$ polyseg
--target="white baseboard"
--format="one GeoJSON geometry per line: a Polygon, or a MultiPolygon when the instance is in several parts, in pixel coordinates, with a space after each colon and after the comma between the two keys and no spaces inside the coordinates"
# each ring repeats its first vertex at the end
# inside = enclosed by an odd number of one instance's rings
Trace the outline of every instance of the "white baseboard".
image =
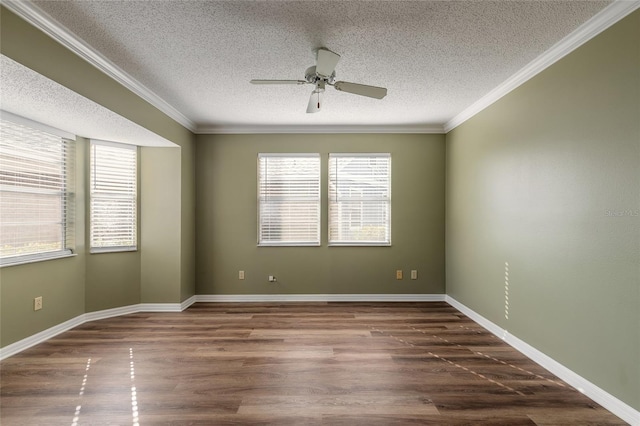
{"type": "Polygon", "coordinates": [[[115,317],[140,312],[139,308],[140,304],[130,305],[114,308],[97,311],[86,313],[83,315],[84,319],[82,323],[86,322],[93,321],[115,317]]]}
{"type": "Polygon", "coordinates": [[[138,312],[182,312],[181,303],[142,303],[138,305],[138,312]]]}
{"type": "Polygon", "coordinates": [[[0,348],[0,360],[2,360],[18,353],[47,340],[57,335],[69,330],[82,324],[86,321],[84,320],[85,313],[48,329],[44,330],[26,338],[4,347],[0,348]]]}
{"type": "Polygon", "coordinates": [[[640,412],[615,397],[535,348],[500,327],[451,297],[447,295],[445,301],[514,348],[564,381],[623,420],[632,425],[640,425],[640,412]]]}
{"type": "Polygon", "coordinates": [[[4,347],[0,348],[0,360],[5,359],[71,329],[87,322],[110,318],[140,312],[179,312],[185,309],[195,302],[197,297],[193,296],[181,303],[144,303],[91,312],[79,315],[69,320],[4,347]]]}
{"type": "Polygon", "coordinates": [[[218,302],[222,303],[241,302],[426,302],[445,301],[445,294],[265,294],[257,295],[253,295],[199,295],[195,296],[197,302],[218,302]]]}
{"type": "Polygon", "coordinates": [[[194,295],[189,298],[182,302],[181,302],[180,306],[180,310],[182,311],[186,309],[196,302],[197,298],[198,297],[194,295]]]}

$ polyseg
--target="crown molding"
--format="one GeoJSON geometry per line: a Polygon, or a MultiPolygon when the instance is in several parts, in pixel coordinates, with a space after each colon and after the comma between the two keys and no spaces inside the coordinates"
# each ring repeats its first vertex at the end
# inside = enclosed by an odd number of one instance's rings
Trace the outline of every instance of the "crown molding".
{"type": "Polygon", "coordinates": [[[518,87],[599,34],[636,10],[640,8],[640,0],[616,0],[571,33],[495,88],[444,124],[444,130],[446,134],[518,87]]]}
{"type": "Polygon", "coordinates": [[[303,125],[268,125],[262,126],[240,125],[233,126],[199,126],[194,133],[199,134],[366,134],[370,133],[383,134],[445,134],[443,125],[417,125],[413,126],[409,125],[405,126],[390,125],[382,126],[370,126],[364,125],[360,126],[338,125],[309,126],[303,125]]]}
{"type": "Polygon", "coordinates": [[[104,73],[137,95],[192,132],[196,129],[195,123],[171,105],[135,79],[120,68],[49,15],[28,1],[2,0],[2,5],[61,44],[104,73]]]}

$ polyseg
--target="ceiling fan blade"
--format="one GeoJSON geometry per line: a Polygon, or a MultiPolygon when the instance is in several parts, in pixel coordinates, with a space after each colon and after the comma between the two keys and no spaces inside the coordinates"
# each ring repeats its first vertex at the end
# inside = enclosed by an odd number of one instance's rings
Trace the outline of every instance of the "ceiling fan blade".
{"type": "Polygon", "coordinates": [[[341,91],[359,95],[379,99],[385,98],[388,89],[380,87],[365,85],[347,82],[339,81],[334,84],[335,89],[341,91]]]}
{"type": "Polygon", "coordinates": [[[309,113],[316,113],[320,111],[322,103],[322,91],[314,90],[311,94],[306,112],[309,113]]]}
{"type": "Polygon", "coordinates": [[[337,64],[340,59],[340,55],[326,49],[320,48],[317,52],[317,58],[316,73],[321,76],[326,77],[330,77],[332,74],[337,64]]]}
{"type": "Polygon", "coordinates": [[[266,80],[254,79],[250,81],[250,83],[260,85],[260,84],[265,85],[298,85],[307,84],[307,81],[303,80],[266,80]]]}

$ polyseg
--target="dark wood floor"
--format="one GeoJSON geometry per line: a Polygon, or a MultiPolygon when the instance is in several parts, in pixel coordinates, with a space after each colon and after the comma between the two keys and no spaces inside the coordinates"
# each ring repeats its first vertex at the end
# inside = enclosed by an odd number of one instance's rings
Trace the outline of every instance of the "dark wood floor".
{"type": "Polygon", "coordinates": [[[87,323],[1,362],[0,424],[4,425],[173,425],[277,424],[385,425],[408,424],[461,425],[620,425],[625,423],[492,335],[446,303],[356,303],[218,304],[198,303],[182,313],[141,313],[87,323]]]}

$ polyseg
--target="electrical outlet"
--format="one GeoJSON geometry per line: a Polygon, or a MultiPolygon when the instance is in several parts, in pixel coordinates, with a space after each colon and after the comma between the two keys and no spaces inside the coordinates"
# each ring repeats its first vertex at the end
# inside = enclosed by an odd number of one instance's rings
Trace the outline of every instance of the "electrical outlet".
{"type": "Polygon", "coordinates": [[[240,270],[238,275],[238,279],[240,280],[244,280],[245,278],[245,271],[241,270],[240,270]]]}
{"type": "Polygon", "coordinates": [[[275,276],[271,275],[268,276],[268,281],[271,282],[276,282],[277,280],[275,276]]]}
{"type": "Polygon", "coordinates": [[[418,271],[416,270],[411,270],[411,280],[416,280],[418,276],[418,271]]]}
{"type": "Polygon", "coordinates": [[[41,295],[40,297],[38,297],[34,298],[34,311],[36,311],[42,309],[43,303],[43,299],[41,295]]]}
{"type": "Polygon", "coordinates": [[[403,271],[401,270],[396,270],[396,279],[398,280],[402,280],[403,278],[403,271]]]}

